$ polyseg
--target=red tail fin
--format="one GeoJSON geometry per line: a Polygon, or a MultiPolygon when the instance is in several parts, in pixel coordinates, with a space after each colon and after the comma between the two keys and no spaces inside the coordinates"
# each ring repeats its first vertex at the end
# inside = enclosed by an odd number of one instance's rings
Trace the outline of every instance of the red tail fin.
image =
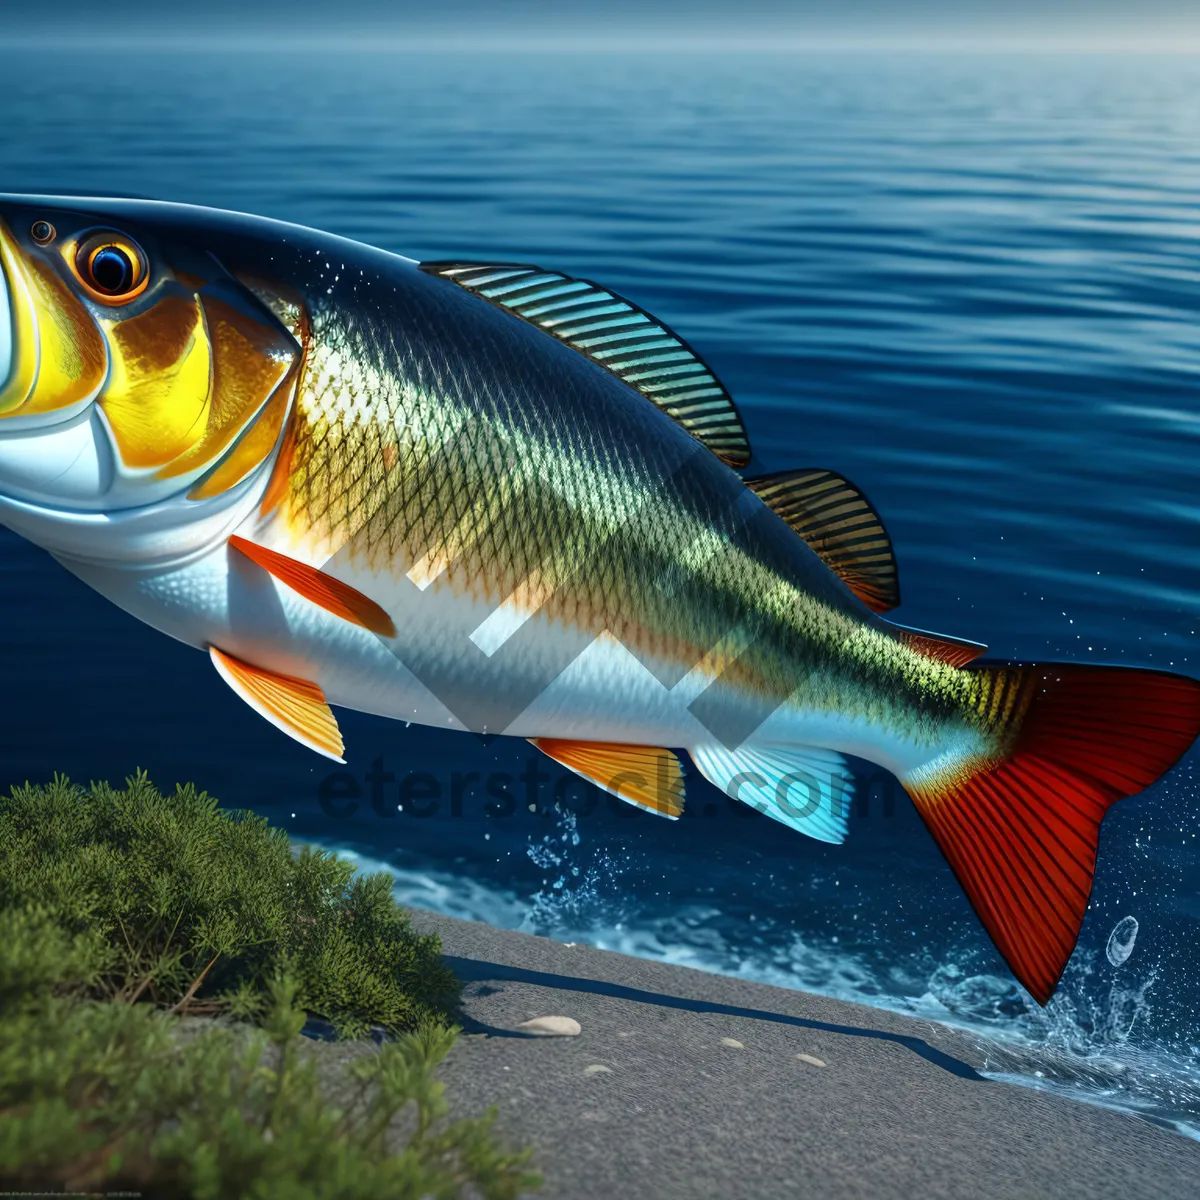
{"type": "Polygon", "coordinates": [[[979,709],[992,729],[1010,729],[1010,747],[1001,761],[964,762],[935,773],[921,773],[903,782],[992,939],[1022,984],[1043,1006],[1050,999],[1076,943],[1092,886],[1100,822],[1109,805],[1150,785],[1175,764],[1200,731],[1200,683],[1186,677],[1155,671],[1059,664],[977,669],[987,680],[979,709]]]}

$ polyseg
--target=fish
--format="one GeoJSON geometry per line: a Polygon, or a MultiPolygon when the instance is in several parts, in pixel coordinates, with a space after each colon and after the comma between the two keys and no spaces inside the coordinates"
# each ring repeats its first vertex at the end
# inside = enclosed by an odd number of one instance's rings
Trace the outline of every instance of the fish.
{"type": "Polygon", "coordinates": [[[159,631],[203,651],[234,694],[287,736],[329,759],[345,761],[337,706],[439,728],[524,738],[560,764],[625,801],[670,820],[684,812],[689,771],[796,832],[832,844],[845,839],[858,759],[891,771],[908,793],[999,953],[1036,1002],[1049,1003],[1075,946],[1091,893],[1101,821],[1112,802],[1145,790],[1174,766],[1200,732],[1200,683],[1177,673],[1094,664],[988,660],[982,643],[897,624],[899,578],[892,541],[874,505],[840,470],[806,465],[755,475],[747,426],[730,392],[698,352],[664,322],[599,282],[519,261],[417,261],[326,233],[248,215],[157,201],[0,195],[0,520],[110,600],[159,631]]]}

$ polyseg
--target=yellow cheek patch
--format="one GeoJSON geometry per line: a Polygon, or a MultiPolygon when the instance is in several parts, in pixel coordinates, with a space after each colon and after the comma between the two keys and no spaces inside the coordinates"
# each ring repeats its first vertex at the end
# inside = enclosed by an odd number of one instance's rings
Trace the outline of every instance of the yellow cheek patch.
{"type": "Polygon", "coordinates": [[[29,260],[31,292],[37,312],[40,354],[36,384],[22,411],[26,413],[45,412],[65,407],[94,395],[104,381],[108,367],[105,341],[91,316],[60,277],[47,263],[29,260]]]}
{"type": "MultiPolygon", "coordinates": [[[[200,468],[218,457],[279,387],[297,357],[295,344],[277,329],[250,318],[219,297],[203,296],[202,301],[212,356],[213,386],[202,429],[196,429],[196,439],[189,449],[158,472],[161,477],[173,477],[200,468]]],[[[284,411],[264,413],[251,433],[244,437],[233,455],[244,462],[266,435],[256,436],[267,417],[274,419],[274,430],[258,462],[269,453],[282,426],[284,411]]],[[[280,407],[272,401],[271,409],[280,407]]]]}
{"type": "Polygon", "coordinates": [[[287,414],[294,387],[294,381],[279,388],[255,422],[221,464],[188,493],[188,499],[200,500],[219,495],[236,485],[264,461],[276,445],[287,414]]]}
{"type": "Polygon", "coordinates": [[[103,320],[113,357],[110,381],[101,402],[124,465],[135,468],[162,468],[193,447],[206,428],[212,388],[212,360],[203,314],[197,298],[170,294],[144,312],[124,320],[103,320]]]}
{"type": "Polygon", "coordinates": [[[37,333],[33,304],[17,247],[4,225],[0,222],[0,260],[7,285],[12,324],[12,350],[13,356],[9,377],[0,391],[0,416],[13,412],[22,406],[32,391],[36,381],[38,356],[37,333]]]}
{"type": "Polygon", "coordinates": [[[48,263],[24,254],[5,226],[0,222],[0,260],[7,285],[13,326],[13,362],[9,377],[0,391],[0,416],[16,413],[40,413],[67,407],[94,394],[104,380],[108,365],[104,340],[90,313],[48,263]]]}
{"type": "Polygon", "coordinates": [[[296,339],[264,311],[255,316],[253,299],[242,305],[235,293],[226,298],[202,281],[185,275],[167,279],[155,304],[131,316],[106,301],[99,318],[79,294],[79,285],[67,280],[35,250],[26,250],[0,221],[0,262],[11,309],[12,361],[7,379],[0,380],[0,417],[65,409],[98,393],[121,462],[126,468],[152,470],[162,479],[198,474],[219,463],[190,493],[195,500],[215,496],[240,482],[273,453],[286,422],[302,353],[296,339]]]}

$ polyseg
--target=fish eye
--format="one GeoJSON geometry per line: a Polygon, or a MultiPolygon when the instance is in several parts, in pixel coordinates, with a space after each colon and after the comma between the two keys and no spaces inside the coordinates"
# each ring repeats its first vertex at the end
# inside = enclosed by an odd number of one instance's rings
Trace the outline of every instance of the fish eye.
{"type": "Polygon", "coordinates": [[[100,231],[89,236],[80,243],[74,257],[74,270],[81,282],[96,298],[111,304],[128,302],[142,293],[148,281],[148,268],[145,255],[137,243],[125,235],[111,231],[100,231]]]}
{"type": "Polygon", "coordinates": [[[32,238],[38,245],[46,245],[53,241],[56,235],[55,227],[45,220],[38,220],[33,223],[30,232],[32,238]]]}

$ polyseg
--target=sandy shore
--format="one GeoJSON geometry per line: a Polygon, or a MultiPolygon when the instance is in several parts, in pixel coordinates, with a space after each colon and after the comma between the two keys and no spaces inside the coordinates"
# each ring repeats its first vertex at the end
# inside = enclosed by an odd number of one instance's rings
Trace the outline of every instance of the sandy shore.
{"type": "Polygon", "coordinates": [[[944,1026],[845,1003],[415,911],[415,924],[441,936],[450,964],[465,981],[466,1031],[444,1068],[451,1094],[466,1113],[499,1102],[501,1130],[538,1145],[549,1197],[746,1197],[950,1197],[1183,1197],[1200,1188],[1200,1144],[1132,1116],[980,1077],[970,1040],[944,1026]],[[577,1037],[532,1038],[519,1032],[520,1023],[546,1014],[572,1017],[583,1029],[577,1037]]]}

